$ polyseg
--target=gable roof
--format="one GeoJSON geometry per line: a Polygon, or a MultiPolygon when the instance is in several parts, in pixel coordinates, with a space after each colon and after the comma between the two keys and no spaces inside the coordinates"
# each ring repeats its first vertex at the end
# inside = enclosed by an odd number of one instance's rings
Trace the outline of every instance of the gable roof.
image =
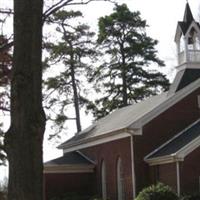
{"type": "Polygon", "coordinates": [[[139,103],[119,109],[110,114],[103,118],[97,121],[92,125],[65,142],[61,144],[58,148],[64,149],[64,152],[68,152],[88,147],[126,137],[130,136],[130,134],[135,135],[142,135],[142,127],[150,121],[175,104],[194,91],[199,88],[200,82],[200,78],[175,93],[170,93],[166,92],[156,96],[151,97],[139,103]],[[102,138],[108,138],[106,140],[102,138]]]}
{"type": "Polygon", "coordinates": [[[128,106],[121,108],[102,118],[95,122],[95,123],[65,142],[61,144],[58,148],[61,148],[75,144],[78,142],[87,140],[96,137],[105,135],[109,133],[119,131],[119,130],[123,131],[129,127],[132,123],[138,120],[143,116],[152,110],[164,101],[167,97],[167,93],[162,93],[162,94],[149,98],[139,103],[128,106]]]}
{"type": "Polygon", "coordinates": [[[76,152],[70,152],[65,154],[61,157],[51,160],[43,164],[46,166],[49,165],[47,166],[54,165],[76,165],[81,164],[85,165],[92,164],[89,160],[82,156],[80,153],[76,152]]]}
{"type": "Polygon", "coordinates": [[[93,161],[90,160],[81,153],[77,152],[73,151],[75,152],[66,153],[61,157],[57,158],[53,160],[47,161],[49,162],[44,163],[44,173],[90,173],[94,171],[94,169],[95,165],[93,161]]]}
{"type": "Polygon", "coordinates": [[[172,94],[182,89],[188,85],[192,82],[196,81],[200,76],[200,69],[187,69],[189,68],[178,71],[174,79],[173,84],[172,83],[169,90],[169,94],[172,94]]]}
{"type": "Polygon", "coordinates": [[[185,156],[186,156],[199,146],[200,146],[200,119],[189,126],[171,139],[152,152],[143,159],[151,165],[163,164],[165,163],[178,161],[183,160],[185,156]]]}

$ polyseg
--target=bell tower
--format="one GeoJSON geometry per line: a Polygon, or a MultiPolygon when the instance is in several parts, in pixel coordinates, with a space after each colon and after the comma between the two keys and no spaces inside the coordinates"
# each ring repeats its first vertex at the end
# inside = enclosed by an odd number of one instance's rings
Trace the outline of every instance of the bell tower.
{"type": "Polygon", "coordinates": [[[169,92],[172,93],[176,92],[199,78],[200,78],[200,24],[194,20],[193,15],[190,8],[188,1],[186,4],[183,20],[178,22],[175,37],[175,41],[177,48],[177,73],[169,92]]]}

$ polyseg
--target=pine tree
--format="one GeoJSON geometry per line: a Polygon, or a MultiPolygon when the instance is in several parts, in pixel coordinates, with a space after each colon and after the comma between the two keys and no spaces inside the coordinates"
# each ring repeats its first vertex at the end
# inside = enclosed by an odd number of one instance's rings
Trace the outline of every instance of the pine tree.
{"type": "MultiPolygon", "coordinates": [[[[78,23],[78,25],[74,22],[78,18],[82,17],[82,13],[78,11],[59,11],[51,17],[50,21],[57,24],[57,31],[61,36],[57,43],[46,43],[46,47],[50,54],[50,59],[47,60],[57,64],[52,66],[52,68],[64,64],[64,69],[60,74],[56,76],[48,78],[46,82],[47,88],[51,93],[51,95],[48,99],[48,108],[54,109],[54,113],[57,113],[53,120],[59,128],[58,132],[62,130],[62,129],[65,124],[66,120],[76,120],[77,133],[81,131],[80,105],[87,100],[83,95],[83,91],[85,87],[83,86],[82,81],[85,73],[89,67],[88,62],[89,64],[90,57],[94,56],[95,52],[92,47],[92,38],[95,34],[89,30],[89,26],[82,24],[78,23]],[[74,108],[75,113],[75,117],[71,117],[67,111],[67,109],[72,103],[74,108]]],[[[52,120],[51,112],[49,116],[52,120]]]]}
{"type": "Polygon", "coordinates": [[[157,52],[154,46],[159,42],[147,36],[145,29],[147,26],[146,21],[141,19],[139,12],[131,12],[125,4],[120,5],[116,5],[113,13],[108,16],[102,17],[99,20],[99,27],[98,42],[105,56],[104,59],[104,63],[100,65],[97,69],[90,73],[90,81],[93,81],[96,85],[101,87],[101,92],[104,88],[104,93],[103,97],[95,101],[95,103],[92,107],[97,118],[104,116],[113,110],[142,100],[147,97],[154,95],[164,90],[168,90],[169,82],[166,77],[166,76],[156,70],[151,68],[152,64],[155,64],[160,66],[164,66],[164,63],[157,56],[157,52]]]}

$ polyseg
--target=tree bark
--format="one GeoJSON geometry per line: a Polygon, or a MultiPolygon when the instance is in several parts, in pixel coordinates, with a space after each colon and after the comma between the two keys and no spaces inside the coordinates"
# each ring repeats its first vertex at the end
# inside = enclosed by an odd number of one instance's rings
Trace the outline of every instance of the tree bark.
{"type": "Polygon", "coordinates": [[[123,107],[128,105],[128,101],[127,86],[127,82],[126,78],[127,80],[126,73],[127,73],[126,66],[126,62],[124,50],[124,45],[122,44],[124,43],[120,44],[120,50],[122,58],[122,64],[121,68],[122,78],[122,97],[123,107]]]}
{"type": "Polygon", "coordinates": [[[42,44],[42,18],[43,0],[35,0],[31,1],[23,0],[14,0],[14,52],[12,73],[11,86],[11,125],[5,136],[5,141],[6,151],[8,156],[9,166],[8,200],[43,200],[43,171],[42,150],[43,136],[45,128],[45,115],[42,106],[42,96],[41,92],[42,74],[42,64],[41,60],[42,44]]]}
{"type": "Polygon", "coordinates": [[[74,65],[74,61],[73,48],[71,44],[69,42],[70,47],[72,52],[70,56],[70,68],[71,76],[72,84],[73,92],[74,106],[76,118],[76,120],[77,134],[81,131],[81,127],[80,114],[79,103],[79,99],[78,95],[76,82],[75,77],[74,65]]]}

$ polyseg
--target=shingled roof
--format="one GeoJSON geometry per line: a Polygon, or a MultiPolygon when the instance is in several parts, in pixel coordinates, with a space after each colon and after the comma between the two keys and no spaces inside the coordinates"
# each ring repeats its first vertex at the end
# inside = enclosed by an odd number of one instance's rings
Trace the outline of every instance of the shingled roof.
{"type": "Polygon", "coordinates": [[[65,154],[61,157],[51,160],[43,164],[47,166],[48,165],[75,165],[80,164],[84,165],[93,164],[93,163],[84,157],[80,153],[76,152],[70,152],[65,154]]]}
{"type": "Polygon", "coordinates": [[[182,131],[164,144],[145,157],[145,161],[151,164],[153,164],[160,163],[160,164],[172,161],[181,160],[193,150],[199,146],[200,146],[200,119],[182,131]]]}
{"type": "Polygon", "coordinates": [[[92,173],[94,172],[95,164],[94,162],[81,153],[76,151],[73,152],[65,153],[63,156],[49,161],[45,163],[44,164],[44,173],[78,173],[76,172],[83,173],[92,173]]]}
{"type": "Polygon", "coordinates": [[[188,1],[186,4],[184,16],[183,21],[186,22],[190,23],[194,20],[193,15],[190,8],[188,1]]]}
{"type": "Polygon", "coordinates": [[[182,89],[176,92],[172,93],[166,92],[156,96],[151,97],[139,103],[128,106],[117,110],[103,118],[97,121],[92,125],[85,129],[81,132],[75,135],[75,136],[61,144],[58,148],[64,149],[64,152],[68,152],[95,145],[93,141],[102,140],[102,138],[107,138],[111,136],[116,136],[120,134],[127,138],[131,134],[135,135],[142,134],[142,127],[147,123],[170,107],[192,92],[199,87],[200,83],[200,79],[198,79],[191,83],[182,89]],[[83,146],[79,145],[85,145],[83,146]]]}
{"type": "Polygon", "coordinates": [[[139,119],[147,113],[154,109],[155,108],[164,101],[165,101],[167,97],[167,93],[162,93],[162,94],[146,99],[146,100],[139,103],[124,107],[117,110],[116,110],[110,114],[103,118],[97,121],[86,129],[76,135],[59,146],[59,148],[63,148],[65,146],[69,146],[76,143],[77,142],[84,141],[84,140],[104,135],[108,133],[109,133],[121,130],[128,128],[131,124],[139,119]]]}
{"type": "Polygon", "coordinates": [[[189,27],[194,20],[189,4],[187,3],[185,8],[185,12],[184,15],[183,20],[182,22],[178,22],[178,24],[180,27],[184,35],[186,33],[189,27]]]}

